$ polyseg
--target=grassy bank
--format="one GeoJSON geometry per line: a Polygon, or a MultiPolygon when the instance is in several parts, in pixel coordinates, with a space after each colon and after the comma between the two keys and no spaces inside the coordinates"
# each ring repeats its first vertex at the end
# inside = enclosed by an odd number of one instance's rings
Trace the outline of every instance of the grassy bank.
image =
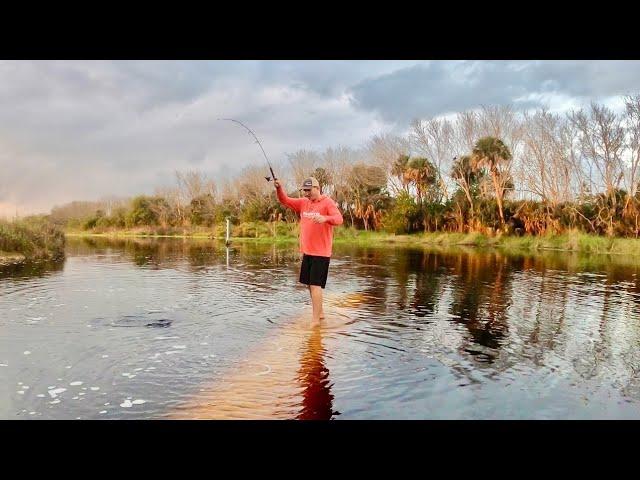
{"type": "MultiPolygon", "coordinates": [[[[335,244],[348,243],[363,245],[377,245],[392,244],[412,246],[433,245],[442,247],[463,246],[496,248],[507,251],[533,252],[551,250],[601,254],[640,255],[640,239],[603,237],[572,231],[559,235],[533,236],[488,236],[478,233],[451,233],[441,232],[398,235],[339,227],[334,230],[334,240],[335,244]]],[[[281,223],[276,226],[263,222],[253,222],[232,226],[231,241],[255,241],[261,243],[278,243],[297,242],[298,225],[281,223]]],[[[81,232],[66,232],[70,235],[118,237],[160,237],[225,239],[226,230],[222,225],[214,228],[191,230],[187,229],[173,230],[154,228],[141,228],[129,230],[113,230],[101,233],[81,232]]]]}
{"type": "Polygon", "coordinates": [[[348,232],[336,238],[336,243],[343,242],[354,242],[362,244],[370,244],[391,243],[413,245],[434,245],[443,247],[454,246],[464,246],[494,248],[509,251],[521,251],[530,252],[551,250],[601,254],[640,255],[640,239],[603,237],[591,235],[576,231],[572,231],[559,235],[531,236],[496,236],[492,237],[477,233],[422,233],[410,235],[392,235],[375,232],[348,232]]]}
{"type": "Polygon", "coordinates": [[[39,217],[33,217],[25,219],[10,221],[0,220],[0,264],[14,263],[29,260],[37,260],[63,258],[64,254],[65,239],[63,231],[52,225],[44,219],[39,217]]]}

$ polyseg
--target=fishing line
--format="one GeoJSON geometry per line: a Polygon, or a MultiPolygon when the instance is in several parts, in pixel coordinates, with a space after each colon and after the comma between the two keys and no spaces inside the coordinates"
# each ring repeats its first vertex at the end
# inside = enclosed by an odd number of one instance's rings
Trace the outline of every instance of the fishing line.
{"type": "Polygon", "coordinates": [[[246,129],[254,138],[256,142],[259,146],[268,164],[271,173],[271,177],[267,176],[263,177],[269,182],[272,178],[274,181],[278,179],[277,178],[274,173],[272,166],[263,148],[261,143],[258,138],[252,130],[240,121],[230,118],[222,118],[217,120],[222,120],[231,121],[237,123],[246,129]]]}

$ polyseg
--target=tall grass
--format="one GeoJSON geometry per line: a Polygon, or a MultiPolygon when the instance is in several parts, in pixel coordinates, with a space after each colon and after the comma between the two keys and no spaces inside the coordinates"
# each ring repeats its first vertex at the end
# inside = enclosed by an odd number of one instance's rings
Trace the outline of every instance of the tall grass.
{"type": "Polygon", "coordinates": [[[63,258],[64,254],[65,239],[63,231],[49,222],[43,217],[26,217],[28,218],[12,221],[0,220],[0,256],[12,256],[9,254],[22,254],[27,260],[63,258]]]}

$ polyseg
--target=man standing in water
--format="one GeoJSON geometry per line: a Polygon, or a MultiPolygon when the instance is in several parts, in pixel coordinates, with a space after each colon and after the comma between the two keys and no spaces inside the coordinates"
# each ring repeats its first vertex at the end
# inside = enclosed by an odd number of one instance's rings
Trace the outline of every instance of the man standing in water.
{"type": "Polygon", "coordinates": [[[304,180],[301,188],[304,193],[304,198],[291,198],[287,196],[278,180],[274,180],[278,199],[283,204],[300,214],[300,250],[303,255],[300,273],[299,282],[307,285],[309,289],[312,303],[313,315],[313,324],[319,324],[324,317],[322,301],[322,289],[325,288],[332,249],[333,227],[343,223],[343,218],[334,201],[330,198],[321,194],[319,182],[316,178],[310,177],[304,180]]]}

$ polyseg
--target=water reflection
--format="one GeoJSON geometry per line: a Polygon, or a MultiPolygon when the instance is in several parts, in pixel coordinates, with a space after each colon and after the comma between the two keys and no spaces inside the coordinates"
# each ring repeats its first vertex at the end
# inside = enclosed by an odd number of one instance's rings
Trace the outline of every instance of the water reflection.
{"type": "Polygon", "coordinates": [[[223,377],[222,372],[237,373],[213,394],[202,392],[215,410],[229,416],[248,405],[260,409],[255,416],[308,419],[353,418],[483,418],[492,417],[559,418],[640,417],[640,261],[613,256],[590,256],[553,252],[542,254],[507,254],[496,250],[375,247],[336,245],[328,285],[338,313],[330,326],[303,332],[295,322],[305,322],[309,294],[296,283],[300,260],[296,244],[270,245],[237,241],[229,247],[212,240],[69,238],[66,262],[0,268],[0,308],[3,333],[0,339],[0,372],[10,378],[0,386],[0,418],[13,415],[16,408],[45,412],[52,418],[74,418],[79,405],[89,405],[88,394],[64,406],[36,403],[49,401],[47,388],[80,381],[101,383],[99,392],[110,396],[86,409],[89,416],[114,405],[117,419],[138,412],[117,407],[129,396],[146,400],[147,416],[154,418],[170,410],[173,404],[223,377]],[[32,388],[18,393],[18,381],[32,388]],[[137,375],[134,382],[123,373],[137,375]]]}
{"type": "Polygon", "coordinates": [[[71,237],[67,241],[67,255],[74,257],[79,256],[124,257],[135,265],[147,269],[169,269],[182,266],[186,260],[192,271],[197,271],[204,267],[220,265],[257,267],[262,266],[281,266],[299,260],[299,253],[289,245],[266,245],[249,242],[238,242],[227,248],[223,242],[205,239],[143,238],[71,237]]]}
{"type": "Polygon", "coordinates": [[[465,326],[470,335],[460,348],[466,352],[477,357],[479,361],[492,362],[505,337],[508,333],[507,310],[509,306],[509,292],[511,280],[511,271],[504,256],[494,255],[481,257],[464,255],[459,257],[451,263],[452,287],[454,293],[449,311],[454,321],[465,326]]]}
{"type": "MultiPolygon", "coordinates": [[[[359,285],[376,305],[362,308],[369,313],[386,313],[385,317],[371,316],[359,333],[395,340],[399,335],[403,344],[423,348],[420,339],[408,330],[424,331],[425,338],[440,342],[475,363],[476,367],[491,368],[496,372],[523,367],[529,363],[539,368],[569,368],[582,379],[605,378],[607,371],[618,377],[621,385],[627,385],[638,370],[640,355],[631,352],[640,344],[640,262],[613,256],[586,256],[573,253],[523,254],[506,254],[496,250],[442,249],[365,248],[360,250],[346,246],[338,251],[348,255],[350,261],[340,275],[357,275],[359,285]]],[[[436,351],[438,344],[428,344],[428,351],[436,351]]]]}
{"type": "Polygon", "coordinates": [[[329,371],[324,362],[325,349],[322,344],[322,327],[318,325],[312,327],[304,353],[301,359],[298,380],[302,387],[302,401],[301,410],[295,419],[302,420],[328,420],[341,413],[333,410],[333,401],[334,397],[331,391],[331,385],[329,377],[329,371]]]}
{"type": "Polygon", "coordinates": [[[0,280],[5,279],[26,279],[36,277],[44,277],[56,272],[60,272],[64,269],[65,259],[59,259],[57,260],[41,261],[27,262],[0,266],[0,280]]]}
{"type": "MultiPolygon", "coordinates": [[[[329,286],[350,285],[370,300],[354,313],[354,317],[367,321],[361,328],[361,334],[389,340],[385,344],[405,352],[404,342],[419,344],[418,336],[407,332],[432,332],[443,318],[450,326],[444,341],[461,355],[481,364],[504,370],[527,360],[541,367],[551,351],[562,357],[573,356],[573,367],[584,378],[592,377],[611,361],[612,337],[617,335],[616,345],[623,341],[631,347],[639,333],[635,322],[620,322],[619,316],[640,319],[640,264],[614,256],[592,256],[553,252],[542,254],[506,254],[496,250],[482,251],[470,248],[442,249],[384,248],[336,245],[336,261],[332,263],[329,286]],[[618,331],[624,325],[625,333],[618,331]]],[[[299,255],[294,245],[265,245],[249,242],[238,242],[230,248],[219,242],[205,240],[71,238],[68,244],[69,255],[122,255],[135,265],[147,269],[180,269],[186,266],[191,273],[219,265],[242,280],[245,292],[280,294],[283,289],[294,287],[299,255]],[[288,282],[288,287],[277,286],[284,280],[288,282]]],[[[232,288],[236,280],[230,279],[227,287],[232,288]]]]}

